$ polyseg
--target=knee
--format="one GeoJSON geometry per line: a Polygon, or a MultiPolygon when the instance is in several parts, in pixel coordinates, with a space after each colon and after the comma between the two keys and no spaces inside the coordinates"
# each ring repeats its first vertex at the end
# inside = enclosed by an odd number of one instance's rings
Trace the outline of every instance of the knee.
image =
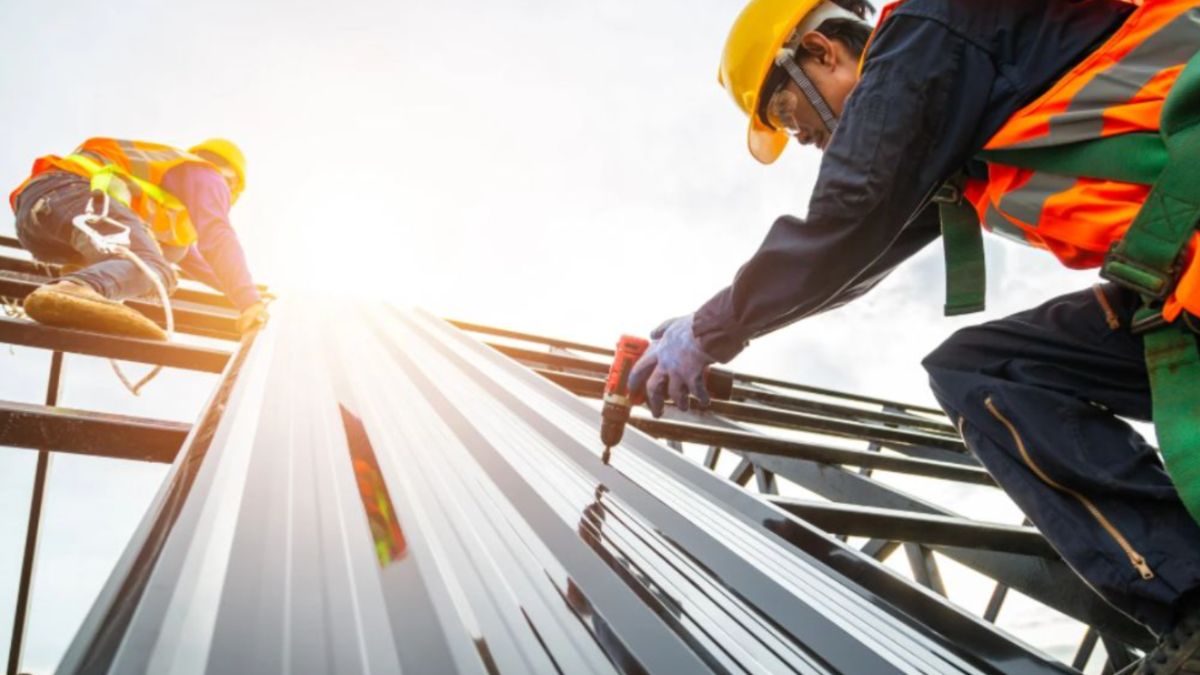
{"type": "MultiPolygon", "coordinates": [[[[144,266],[137,266],[139,273],[144,274],[148,271],[161,283],[167,295],[172,295],[178,286],[178,276],[172,264],[167,261],[162,255],[151,255],[144,251],[139,252],[131,249],[120,255],[130,262],[136,263],[130,256],[136,256],[144,266]]],[[[153,289],[149,292],[154,293],[153,289]]]]}
{"type": "Polygon", "coordinates": [[[178,285],[178,276],[173,266],[164,260],[160,259],[159,264],[155,266],[158,274],[162,282],[167,295],[173,295],[178,285]]]}
{"type": "Polygon", "coordinates": [[[984,379],[983,373],[985,365],[978,348],[980,338],[978,326],[958,330],[924,358],[921,363],[928,375],[931,389],[942,408],[953,418],[957,419],[970,406],[968,402],[974,398],[971,394],[984,379]]]}
{"type": "Polygon", "coordinates": [[[940,374],[948,372],[965,372],[973,370],[977,367],[978,363],[972,356],[973,350],[971,346],[974,342],[970,334],[974,328],[967,328],[955,332],[924,358],[921,363],[931,378],[937,378],[940,374]]]}

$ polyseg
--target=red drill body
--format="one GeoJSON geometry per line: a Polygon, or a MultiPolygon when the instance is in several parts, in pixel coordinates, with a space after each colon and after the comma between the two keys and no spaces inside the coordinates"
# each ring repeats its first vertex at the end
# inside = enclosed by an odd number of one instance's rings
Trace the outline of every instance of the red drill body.
{"type": "Polygon", "coordinates": [[[649,347],[649,341],[638,337],[625,335],[620,338],[606,382],[603,398],[601,438],[606,447],[602,459],[607,464],[612,447],[620,443],[633,406],[641,403],[644,397],[643,392],[631,392],[628,385],[631,372],[634,366],[649,347]]]}

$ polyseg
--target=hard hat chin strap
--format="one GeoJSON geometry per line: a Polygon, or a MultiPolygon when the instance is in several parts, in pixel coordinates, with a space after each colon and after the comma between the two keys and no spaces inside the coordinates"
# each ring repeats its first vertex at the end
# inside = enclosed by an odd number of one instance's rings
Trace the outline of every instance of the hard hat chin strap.
{"type": "Polygon", "coordinates": [[[796,61],[794,50],[786,49],[780,51],[775,61],[777,65],[783,68],[797,85],[805,97],[820,117],[828,133],[831,137],[837,127],[839,120],[813,82],[796,61]]]}

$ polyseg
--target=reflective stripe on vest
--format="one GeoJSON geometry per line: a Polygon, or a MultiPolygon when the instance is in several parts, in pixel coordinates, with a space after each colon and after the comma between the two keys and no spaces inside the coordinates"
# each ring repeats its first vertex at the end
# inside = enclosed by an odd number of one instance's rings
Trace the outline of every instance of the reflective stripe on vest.
{"type": "Polygon", "coordinates": [[[112,179],[115,176],[126,182],[126,188],[131,190],[135,187],[142,193],[160,204],[166,205],[170,208],[183,209],[183,205],[176,197],[160,187],[123,171],[116,164],[101,164],[83,155],[75,154],[64,157],[63,161],[77,164],[87,172],[92,181],[91,186],[93,190],[99,190],[107,192],[114,198],[129,207],[133,192],[113,194],[112,179]]]}
{"type": "MultiPolygon", "coordinates": [[[[1151,0],[1131,13],[1125,23],[1099,48],[1064,76],[1042,96],[1013,115],[986,145],[986,150],[998,152],[1071,146],[1125,134],[1158,133],[1164,100],[1185,65],[1200,49],[1200,0],[1151,0]]],[[[1149,185],[1107,179],[1069,176],[1012,166],[993,161],[988,163],[988,180],[970,182],[965,191],[986,229],[1052,252],[1066,267],[1077,268],[1100,267],[1113,243],[1121,239],[1148,196],[1149,185]]],[[[1178,293],[1168,300],[1164,314],[1173,319],[1184,308],[1200,314],[1200,293],[1182,291],[1200,286],[1200,263],[1187,268],[1178,293]]]]}
{"type": "MultiPolygon", "coordinates": [[[[25,186],[39,174],[52,170],[66,171],[90,179],[99,174],[97,167],[120,177],[129,191],[129,195],[121,200],[145,222],[161,244],[172,246],[186,246],[196,242],[196,234],[185,206],[173,195],[161,188],[161,183],[168,170],[185,163],[199,163],[220,171],[204,159],[170,146],[140,141],[106,138],[87,139],[72,155],[65,158],[49,155],[36,160],[30,178],[12,193],[9,199],[15,210],[16,197],[25,186]]],[[[118,199],[124,196],[105,190],[118,199]]]]}

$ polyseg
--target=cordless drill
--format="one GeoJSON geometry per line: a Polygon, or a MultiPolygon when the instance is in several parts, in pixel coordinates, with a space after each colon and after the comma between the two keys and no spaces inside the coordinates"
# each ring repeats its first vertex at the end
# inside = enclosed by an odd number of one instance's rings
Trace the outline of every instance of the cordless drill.
{"type": "Polygon", "coordinates": [[[608,464],[612,448],[621,442],[626,424],[630,417],[632,407],[641,403],[644,399],[644,391],[631,392],[628,385],[631,372],[636,363],[649,347],[649,341],[635,336],[623,335],[619,340],[604,388],[601,429],[601,439],[605,446],[602,456],[603,463],[608,464]]]}
{"type": "MultiPolygon", "coordinates": [[[[645,391],[629,391],[629,377],[634,366],[649,347],[648,340],[623,334],[618,343],[613,361],[604,387],[601,429],[601,439],[605,446],[601,459],[606,465],[610,461],[612,448],[620,443],[633,406],[643,403],[645,396],[645,391]]],[[[705,368],[705,383],[711,397],[715,399],[728,400],[732,397],[733,373],[719,369],[705,368]]]]}

